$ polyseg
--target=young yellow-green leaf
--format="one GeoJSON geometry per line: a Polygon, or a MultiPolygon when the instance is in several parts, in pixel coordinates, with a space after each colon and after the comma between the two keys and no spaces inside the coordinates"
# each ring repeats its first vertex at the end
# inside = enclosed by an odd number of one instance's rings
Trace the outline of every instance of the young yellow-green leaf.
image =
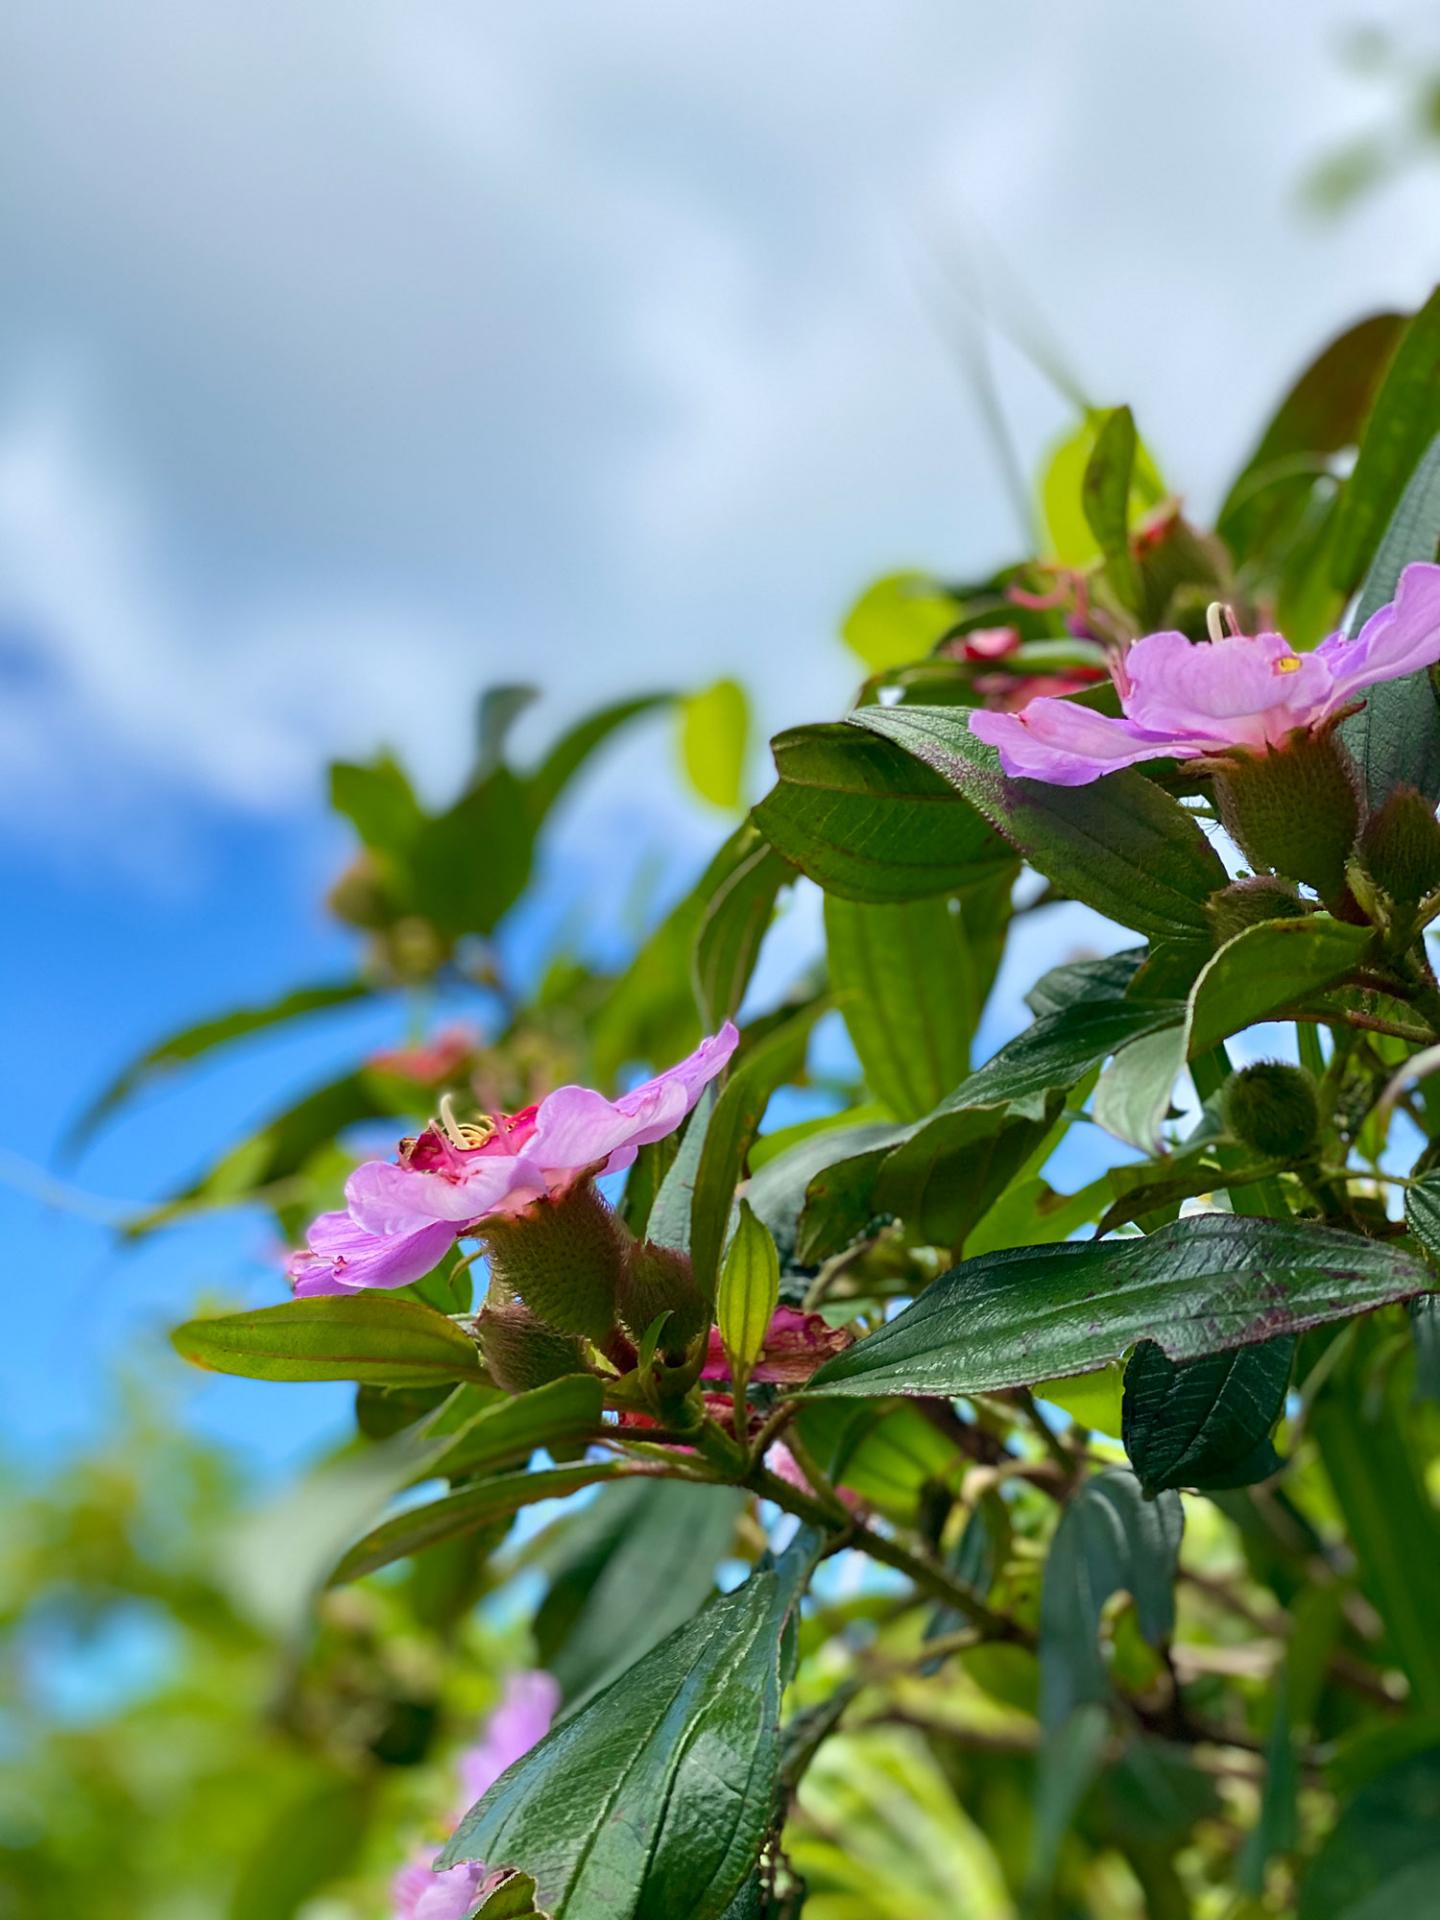
{"type": "Polygon", "coordinates": [[[540,1446],[552,1449],[577,1445],[593,1437],[600,1427],[604,1393],[600,1380],[590,1375],[576,1373],[481,1408],[459,1430],[442,1437],[428,1453],[413,1478],[471,1476],[491,1473],[499,1467],[523,1461],[540,1446]]]}
{"type": "Polygon", "coordinates": [[[1117,1363],[1110,1363],[1103,1367],[1082,1375],[1043,1382],[1034,1387],[1034,1395],[1060,1408],[1079,1424],[1111,1436],[1120,1437],[1122,1423],[1123,1371],[1117,1363]]]}
{"type": "Polygon", "coordinates": [[[969,1061],[969,1045],[979,1011],[974,972],[960,915],[953,903],[941,897],[884,905],[868,905],[829,895],[824,905],[830,984],[871,1090],[899,1120],[915,1120],[928,1113],[963,1080],[969,1061]]]}
{"type": "Polygon", "coordinates": [[[717,1321],[734,1375],[747,1375],[762,1350],[764,1338],[778,1301],[780,1271],[777,1247],[768,1229],[760,1222],[746,1201],[740,1202],[739,1219],[723,1262],[717,1296],[717,1321]]]}
{"type": "Polygon", "coordinates": [[[731,812],[742,803],[749,732],[749,705],[743,688],[733,679],[721,679],[702,691],[685,697],[681,704],[681,748],[684,768],[697,795],[718,807],[731,812]]]}
{"type": "MultiPolygon", "coordinates": [[[[1040,477],[1039,492],[1041,510],[1049,542],[1047,557],[1066,567],[1086,568],[1101,556],[1102,546],[1093,528],[1085,501],[1085,480],[1101,434],[1115,414],[1093,409],[1053,445],[1040,477]]],[[[1129,484],[1143,508],[1155,505],[1164,497],[1164,485],[1146,448],[1137,442],[1133,456],[1132,478],[1129,484]]]]}
{"type": "Polygon", "coordinates": [[[869,669],[876,672],[917,662],[928,656],[962,614],[960,604],[937,582],[923,573],[908,571],[885,576],[866,589],[847,613],[841,628],[845,643],[869,669]]]}
{"type": "Polygon", "coordinates": [[[350,1381],[391,1386],[418,1386],[446,1380],[482,1380],[486,1377],[475,1342],[451,1320],[421,1303],[376,1291],[301,1299],[263,1309],[186,1323],[172,1333],[172,1342],[182,1357],[207,1370],[271,1381],[350,1381]]]}

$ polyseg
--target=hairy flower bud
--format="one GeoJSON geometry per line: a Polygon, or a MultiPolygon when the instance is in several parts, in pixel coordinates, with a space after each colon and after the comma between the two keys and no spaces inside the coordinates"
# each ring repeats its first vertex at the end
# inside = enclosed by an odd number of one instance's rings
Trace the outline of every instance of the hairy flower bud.
{"type": "Polygon", "coordinates": [[[1296,1160],[1314,1151],[1319,1131],[1318,1093],[1312,1076],[1302,1068],[1281,1062],[1259,1062],[1244,1068],[1230,1076],[1222,1092],[1222,1114],[1226,1127],[1238,1139],[1266,1157],[1296,1160]]]}
{"type": "Polygon", "coordinates": [[[520,1393],[585,1370],[584,1350],[578,1338],[558,1333],[545,1325],[521,1304],[485,1305],[474,1324],[486,1366],[495,1383],[508,1393],[520,1393]]]}
{"type": "Polygon", "coordinates": [[[1312,904],[1303,899],[1292,885],[1273,876],[1261,875],[1235,882],[1211,895],[1206,908],[1218,947],[1253,926],[1272,920],[1297,917],[1312,910],[1312,904]]]}
{"type": "Polygon", "coordinates": [[[1397,906],[1413,907],[1440,885],[1440,822],[1431,803],[1413,787],[1401,786],[1391,794],[1377,815],[1369,822],[1360,840],[1359,856],[1370,877],[1397,906]]]}
{"type": "Polygon", "coordinates": [[[619,1286],[619,1315],[625,1329],[637,1343],[660,1314],[669,1313],[660,1340],[661,1350],[669,1357],[681,1357],[694,1339],[710,1327],[710,1306],[694,1278],[690,1260],[684,1255],[646,1241],[632,1244],[619,1286]]]}
{"type": "Polygon", "coordinates": [[[1222,823],[1252,864],[1313,887],[1327,904],[1344,897],[1346,863],[1354,846],[1360,822],[1360,791],[1354,765],[1332,729],[1292,735],[1283,747],[1263,754],[1236,753],[1216,768],[1214,786],[1222,823]]]}
{"type": "Polygon", "coordinates": [[[602,1344],[614,1329],[618,1291],[626,1261],[628,1234],[590,1180],[585,1179],[553,1198],[538,1199],[522,1210],[486,1219],[478,1230],[488,1253],[491,1271],[502,1290],[517,1297],[550,1328],[602,1344]]]}

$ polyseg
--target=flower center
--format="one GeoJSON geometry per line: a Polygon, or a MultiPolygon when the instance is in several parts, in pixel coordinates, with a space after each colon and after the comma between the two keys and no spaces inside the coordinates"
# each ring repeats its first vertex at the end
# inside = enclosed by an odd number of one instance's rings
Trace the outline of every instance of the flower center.
{"type": "Polygon", "coordinates": [[[456,1119],[454,1111],[454,1094],[447,1093],[440,1101],[439,1124],[452,1145],[461,1149],[473,1149],[484,1145],[498,1130],[496,1121],[490,1115],[482,1115],[474,1122],[461,1122],[456,1119]]]}

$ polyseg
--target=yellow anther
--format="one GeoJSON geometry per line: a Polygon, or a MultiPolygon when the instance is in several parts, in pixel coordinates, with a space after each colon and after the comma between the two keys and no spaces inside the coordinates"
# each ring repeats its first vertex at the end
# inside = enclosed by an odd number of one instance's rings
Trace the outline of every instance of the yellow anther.
{"type": "Polygon", "coordinates": [[[454,1115],[454,1094],[448,1093],[440,1100],[439,1125],[454,1146],[464,1149],[471,1149],[483,1145],[497,1130],[496,1122],[489,1115],[482,1115],[474,1122],[459,1122],[454,1115]]]}
{"type": "Polygon", "coordinates": [[[1274,671],[1283,674],[1288,674],[1298,671],[1302,664],[1301,659],[1293,654],[1288,654],[1278,659],[1274,664],[1274,671]]]}

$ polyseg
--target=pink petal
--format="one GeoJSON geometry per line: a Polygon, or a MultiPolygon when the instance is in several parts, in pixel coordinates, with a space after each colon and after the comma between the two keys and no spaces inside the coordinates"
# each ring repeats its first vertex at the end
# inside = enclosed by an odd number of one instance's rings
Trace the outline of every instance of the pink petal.
{"type": "Polygon", "coordinates": [[[521,1156],[531,1167],[542,1169],[550,1185],[575,1177],[593,1166],[610,1173],[630,1164],[637,1149],[674,1131],[692,1109],[707,1083],[722,1071],[738,1043],[738,1031],[728,1020],[718,1034],[707,1038],[687,1059],[614,1101],[583,1087],[569,1086],[557,1089],[539,1104],[534,1133],[521,1156]]]}
{"type": "Polygon", "coordinates": [[[512,1674],[507,1680],[501,1702],[489,1717],[481,1741],[461,1756],[460,1770],[465,1799],[463,1811],[479,1799],[514,1762],[523,1756],[549,1731],[560,1702],[560,1688],[553,1677],[541,1669],[512,1674]]]}
{"type": "Polygon", "coordinates": [[[1402,570],[1395,599],[1375,612],[1352,641],[1337,633],[1316,649],[1316,656],[1324,659],[1331,673],[1333,688],[1332,706],[1340,705],[1361,688],[1407,675],[1440,662],[1440,566],[1417,562],[1402,570]]]}
{"type": "Polygon", "coordinates": [[[1029,777],[1065,786],[1087,785],[1108,773],[1143,761],[1185,752],[1170,736],[1158,736],[1126,720],[1098,714],[1071,701],[1042,697],[1033,700],[1019,713],[997,713],[976,709],[969,714],[969,728],[975,736],[998,749],[1003,770],[1011,778],[1029,777]]]}
{"type": "Polygon", "coordinates": [[[286,1269],[298,1298],[340,1294],[373,1287],[392,1288],[405,1285],[426,1275],[454,1242],[456,1232],[450,1223],[430,1221],[411,1232],[378,1237],[364,1230],[345,1211],[321,1214],[307,1230],[308,1247],[290,1255],[286,1269]]]}
{"type": "Polygon", "coordinates": [[[1270,633],[1194,643],[1178,632],[1162,632],[1139,640],[1125,656],[1123,702],[1127,717],[1153,735],[1197,739],[1199,752],[1227,745],[1265,746],[1319,717],[1328,707],[1331,694],[1331,673],[1320,653],[1296,654],[1281,635],[1270,633]]]}
{"type": "Polygon", "coordinates": [[[516,1162],[511,1157],[476,1154],[466,1155],[463,1173],[434,1173],[381,1161],[366,1162],[352,1172],[345,1187],[351,1217],[372,1233],[385,1234],[407,1232],[438,1219],[460,1224],[480,1217],[502,1199],[515,1180],[516,1162]]]}

